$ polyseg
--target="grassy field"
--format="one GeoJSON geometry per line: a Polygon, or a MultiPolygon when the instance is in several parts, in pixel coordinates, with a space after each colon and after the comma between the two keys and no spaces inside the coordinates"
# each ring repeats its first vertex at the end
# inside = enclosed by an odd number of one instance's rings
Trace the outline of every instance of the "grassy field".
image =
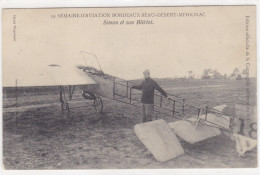
{"type": "MultiPolygon", "coordinates": [[[[185,151],[184,155],[175,159],[163,163],[157,161],[136,136],[133,130],[134,125],[142,122],[141,111],[141,107],[136,107],[114,101],[107,99],[103,99],[104,105],[104,110],[103,114],[96,114],[95,110],[91,107],[72,109],[71,113],[72,119],[64,118],[60,111],[59,98],[58,89],[54,88],[32,88],[28,89],[19,89],[18,94],[18,103],[16,100],[15,89],[4,89],[3,104],[3,161],[5,169],[116,169],[130,169],[135,168],[139,169],[148,168],[250,168],[257,167],[257,153],[256,149],[246,153],[244,157],[239,157],[236,151],[236,144],[224,135],[219,136],[191,145],[181,140],[181,143],[185,151]],[[20,106],[18,112],[16,106],[20,106]]],[[[247,88],[245,80],[178,80],[164,79],[162,80],[157,80],[167,93],[178,95],[184,98],[188,98],[210,106],[216,106],[224,103],[230,106],[237,104],[247,104],[247,96],[249,95],[249,106],[256,106],[256,80],[250,79],[249,92],[246,91],[247,88]]],[[[169,122],[177,120],[171,117],[163,115],[157,116],[169,122]]]]}

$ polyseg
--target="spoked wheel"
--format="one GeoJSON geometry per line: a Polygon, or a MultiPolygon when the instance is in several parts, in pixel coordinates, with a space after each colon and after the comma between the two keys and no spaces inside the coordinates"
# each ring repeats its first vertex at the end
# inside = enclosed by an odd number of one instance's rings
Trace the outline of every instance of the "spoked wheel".
{"type": "Polygon", "coordinates": [[[65,103],[62,103],[62,112],[64,116],[70,118],[70,111],[69,104],[67,102],[63,102],[65,103]]]}
{"type": "Polygon", "coordinates": [[[103,109],[103,103],[101,98],[100,97],[96,97],[94,101],[94,107],[97,113],[102,113],[103,109]]]}

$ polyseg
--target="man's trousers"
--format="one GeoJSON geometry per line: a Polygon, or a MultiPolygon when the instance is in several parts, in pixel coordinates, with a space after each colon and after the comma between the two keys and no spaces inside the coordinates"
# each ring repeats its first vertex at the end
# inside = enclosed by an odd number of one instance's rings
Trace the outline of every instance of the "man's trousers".
{"type": "Polygon", "coordinates": [[[143,102],[142,107],[143,121],[144,122],[152,121],[154,108],[154,104],[144,104],[143,102]]]}

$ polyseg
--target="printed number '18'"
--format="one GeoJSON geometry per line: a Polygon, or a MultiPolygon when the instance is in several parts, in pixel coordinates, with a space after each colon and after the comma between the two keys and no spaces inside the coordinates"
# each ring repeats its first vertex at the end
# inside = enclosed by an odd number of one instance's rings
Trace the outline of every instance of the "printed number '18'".
{"type": "MultiPolygon", "coordinates": [[[[258,138],[257,137],[257,125],[256,123],[252,123],[248,126],[250,126],[250,130],[248,132],[249,137],[253,138],[254,139],[258,138]]],[[[244,119],[239,118],[240,122],[241,122],[240,127],[240,132],[239,130],[238,134],[245,135],[244,133],[244,129],[245,125],[244,119]]]]}
{"type": "Polygon", "coordinates": [[[250,124],[250,128],[251,130],[249,132],[249,136],[254,139],[257,139],[257,124],[256,123],[252,123],[250,124]]]}

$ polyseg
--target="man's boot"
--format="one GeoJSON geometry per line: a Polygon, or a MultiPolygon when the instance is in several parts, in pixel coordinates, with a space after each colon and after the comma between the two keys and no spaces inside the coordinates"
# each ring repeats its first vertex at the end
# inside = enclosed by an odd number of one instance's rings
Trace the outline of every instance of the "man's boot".
{"type": "Polygon", "coordinates": [[[147,122],[146,121],[146,116],[143,116],[143,123],[147,122]]]}
{"type": "Polygon", "coordinates": [[[152,120],[152,116],[148,115],[147,116],[147,122],[153,121],[152,120]]]}

